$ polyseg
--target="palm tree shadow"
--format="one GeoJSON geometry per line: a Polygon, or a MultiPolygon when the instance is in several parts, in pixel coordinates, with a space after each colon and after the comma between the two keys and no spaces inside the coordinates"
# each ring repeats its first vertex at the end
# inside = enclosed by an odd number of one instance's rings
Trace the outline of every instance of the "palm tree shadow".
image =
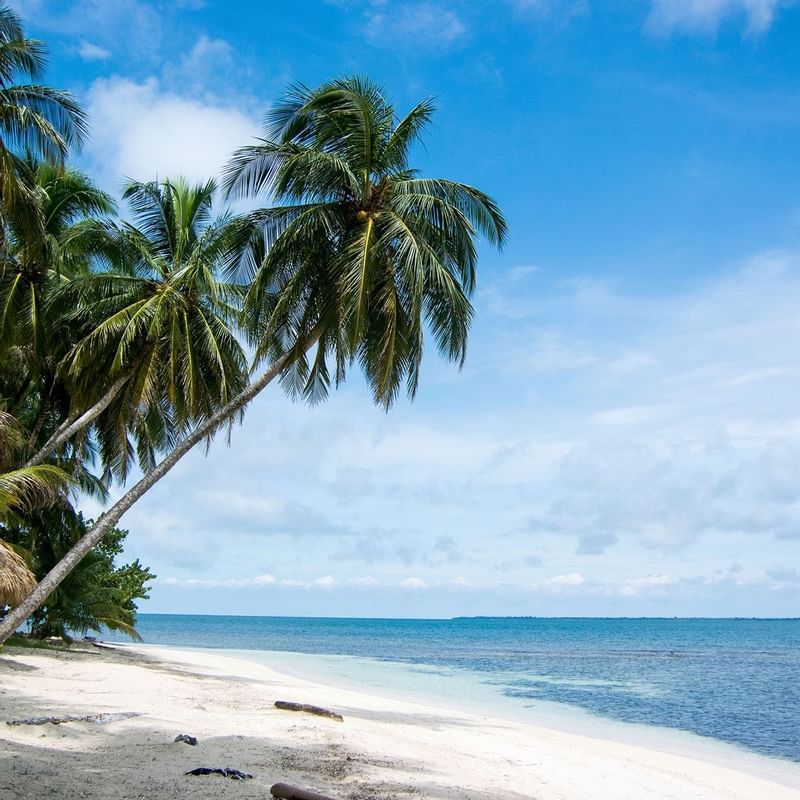
{"type": "Polygon", "coordinates": [[[54,797],[79,797],[104,800],[150,797],[189,798],[200,800],[234,797],[240,800],[269,798],[269,787],[279,781],[313,790],[340,800],[415,800],[422,797],[438,800],[493,800],[499,797],[522,800],[527,796],[504,790],[493,793],[470,790],[465,792],[442,784],[433,770],[411,760],[394,758],[390,752],[383,757],[364,754],[338,743],[298,741],[294,746],[270,737],[221,736],[201,740],[196,747],[172,741],[173,735],[164,728],[134,720],[97,728],[85,722],[35,728],[25,741],[0,739],[0,798],[31,800],[54,797]],[[198,767],[231,767],[253,775],[252,781],[235,781],[216,776],[189,776],[185,772],[198,767]],[[413,784],[396,780],[397,770],[415,775],[413,784]],[[55,745],[54,739],[69,740],[55,745]]]}

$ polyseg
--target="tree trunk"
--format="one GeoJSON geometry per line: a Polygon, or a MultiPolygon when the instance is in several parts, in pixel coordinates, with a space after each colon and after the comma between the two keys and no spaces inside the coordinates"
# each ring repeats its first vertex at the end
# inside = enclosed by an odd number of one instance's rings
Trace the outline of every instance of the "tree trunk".
{"type": "Polygon", "coordinates": [[[28,467],[41,464],[60,446],[98,417],[111,403],[119,393],[132,375],[133,367],[122,373],[112,384],[100,400],[87,410],[75,418],[67,419],[55,432],[35,455],[26,462],[23,466],[28,467]]]}
{"type": "Polygon", "coordinates": [[[288,362],[288,357],[284,357],[268,369],[254,382],[250,384],[238,395],[193,431],[182,441],[157,465],[124,494],[67,553],[51,570],[24,601],[9,612],[0,622],[0,645],[6,641],[27,618],[43,605],[49,596],[72,570],[102,539],[117,523],[125,512],[180,461],[191,449],[239,411],[280,374],[288,362]]]}

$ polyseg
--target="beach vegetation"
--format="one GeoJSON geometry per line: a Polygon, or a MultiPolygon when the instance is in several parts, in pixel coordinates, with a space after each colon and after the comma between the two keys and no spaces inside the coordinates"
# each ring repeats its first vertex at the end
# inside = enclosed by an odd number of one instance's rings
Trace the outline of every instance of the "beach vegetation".
{"type": "MultiPolygon", "coordinates": [[[[0,403],[23,432],[8,469],[61,470],[75,494],[89,493],[104,501],[113,483],[125,484],[135,467],[141,475],[95,522],[86,521],[64,494],[7,522],[7,536],[28,553],[40,583],[0,621],[0,643],[28,618],[36,633],[62,635],[104,626],[132,633],[136,600],[145,597],[150,572],[138,563],[114,567],[123,539],[116,525],[125,513],[195,447],[241,418],[247,405],[268,386],[277,382],[294,398],[320,403],[355,368],[362,372],[375,403],[388,411],[402,392],[414,398],[427,339],[443,357],[461,367],[465,360],[476,280],[478,239],[501,248],[507,235],[504,217],[491,197],[471,185],[422,175],[411,164],[413,145],[422,138],[435,110],[429,99],[400,115],[375,82],[352,76],[315,87],[293,86],[269,111],[262,138],[235,151],[224,173],[224,195],[262,207],[241,216],[215,209],[222,193],[213,180],[194,185],[180,178],[127,184],[121,195],[130,213],[120,220],[113,199],[64,162],[67,149],[83,140],[85,116],[66,93],[51,90],[37,107],[53,118],[38,139],[8,138],[15,175],[25,177],[26,205],[13,202],[11,189],[2,189],[2,273],[0,277],[0,403]]],[[[23,37],[17,17],[0,7],[8,31],[0,35],[23,37]]]]}
{"type": "MultiPolygon", "coordinates": [[[[69,643],[73,636],[108,631],[120,632],[135,639],[139,638],[136,628],[136,601],[148,598],[149,584],[156,577],[137,560],[120,565],[116,563],[123,552],[127,531],[115,528],[108,532],[102,541],[87,554],[48,598],[46,603],[31,615],[28,625],[30,637],[36,639],[57,637],[69,643]]],[[[5,541],[15,546],[17,551],[24,554],[37,579],[41,579],[86,532],[92,523],[67,503],[57,503],[30,515],[18,525],[4,528],[0,533],[5,541]]]]}
{"type": "Polygon", "coordinates": [[[30,171],[31,159],[63,166],[71,149],[82,144],[88,132],[86,115],[71,93],[41,83],[46,61],[46,53],[43,42],[25,37],[22,21],[18,14],[3,2],[0,6],[0,201],[1,229],[12,214],[18,219],[24,219],[32,231],[43,232],[41,209],[30,171]]]}

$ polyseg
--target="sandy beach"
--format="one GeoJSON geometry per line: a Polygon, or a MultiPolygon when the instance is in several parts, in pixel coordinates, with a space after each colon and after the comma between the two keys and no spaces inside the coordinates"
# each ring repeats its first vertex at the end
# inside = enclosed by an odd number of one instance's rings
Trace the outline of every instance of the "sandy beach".
{"type": "Polygon", "coordinates": [[[800,766],[764,758],[757,774],[674,753],[359,693],[288,677],[265,666],[215,651],[125,647],[109,649],[88,647],[65,653],[8,648],[0,657],[0,798],[114,798],[121,800],[196,798],[266,798],[273,783],[284,782],[341,798],[495,798],[667,800],[787,800],[800,798],[800,766]],[[9,720],[54,715],[83,715],[127,712],[138,715],[101,724],[81,720],[57,725],[5,725],[9,720]],[[276,699],[321,705],[344,715],[344,722],[274,708],[276,699]],[[243,783],[218,776],[186,776],[194,767],[230,767],[254,775],[243,783]],[[199,740],[196,747],[174,741],[177,734],[190,734],[199,740]]]}

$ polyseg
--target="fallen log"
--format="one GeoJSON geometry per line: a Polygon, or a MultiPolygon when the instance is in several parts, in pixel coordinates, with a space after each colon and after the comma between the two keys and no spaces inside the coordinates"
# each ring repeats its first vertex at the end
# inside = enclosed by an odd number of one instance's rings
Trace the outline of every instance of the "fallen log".
{"type": "Polygon", "coordinates": [[[332,719],[339,722],[343,722],[343,716],[328,709],[313,705],[279,700],[274,703],[275,707],[279,709],[293,711],[310,713],[319,716],[332,719]]]}
{"type": "Polygon", "coordinates": [[[57,725],[72,722],[88,722],[101,725],[116,721],[133,717],[140,716],[138,712],[118,712],[114,713],[106,713],[83,715],[47,716],[5,721],[7,725],[39,725],[50,724],[57,725]]]}
{"type": "Polygon", "coordinates": [[[311,791],[306,790],[283,783],[277,783],[272,786],[270,790],[272,796],[281,800],[334,800],[334,798],[311,791]]]}

